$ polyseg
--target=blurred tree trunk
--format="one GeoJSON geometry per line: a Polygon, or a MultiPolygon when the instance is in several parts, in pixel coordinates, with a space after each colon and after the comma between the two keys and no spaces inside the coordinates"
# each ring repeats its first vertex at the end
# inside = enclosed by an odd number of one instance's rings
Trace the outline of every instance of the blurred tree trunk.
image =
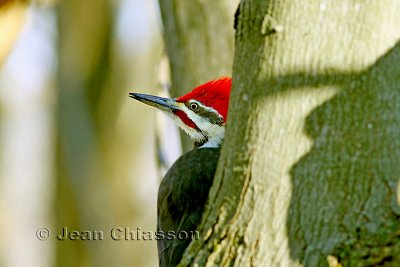
{"type": "Polygon", "coordinates": [[[196,263],[200,266],[329,266],[371,266],[400,266],[400,163],[400,43],[399,2],[394,0],[364,2],[343,0],[331,2],[322,1],[268,1],[246,0],[241,2],[238,29],[236,33],[236,50],[233,74],[233,87],[226,136],[208,207],[200,227],[202,236],[189,247],[180,266],[187,266],[196,263]]]}
{"type": "Polygon", "coordinates": [[[0,40],[0,66],[2,65],[6,57],[10,51],[19,34],[20,31],[25,20],[26,11],[28,7],[30,1],[26,1],[20,0],[21,1],[0,0],[0,27],[1,31],[0,40]]]}
{"type": "MultiPolygon", "coordinates": [[[[209,80],[217,78],[224,75],[231,75],[233,56],[233,21],[233,17],[238,1],[201,1],[197,0],[191,1],[178,0],[166,1],[159,0],[164,30],[164,36],[166,51],[169,57],[171,72],[171,96],[176,97],[185,94],[195,87],[209,80]]],[[[194,146],[186,135],[182,135],[183,150],[188,151],[194,146]]]]}
{"type": "MultiPolygon", "coordinates": [[[[102,156],[99,141],[100,129],[97,118],[96,109],[100,96],[106,88],[106,81],[110,66],[109,56],[110,52],[111,16],[112,9],[108,0],[99,0],[94,6],[92,2],[72,0],[60,2],[58,20],[59,35],[58,110],[57,122],[58,134],[57,168],[56,213],[56,230],[60,231],[63,227],[67,227],[71,230],[93,230],[104,229],[99,222],[108,222],[107,217],[112,216],[112,212],[107,216],[103,213],[108,213],[107,204],[110,200],[101,190],[106,182],[102,173],[102,156]]],[[[104,246],[103,242],[96,242],[93,246],[89,246],[88,242],[57,241],[57,266],[106,266],[112,262],[106,257],[107,253],[96,253],[95,249],[104,246]]]]}
{"type": "MultiPolygon", "coordinates": [[[[148,112],[144,115],[138,110],[141,105],[131,105],[127,94],[128,82],[145,87],[154,88],[155,81],[150,82],[148,77],[154,77],[155,67],[160,58],[159,43],[150,45],[136,54],[129,54],[118,45],[113,31],[116,11],[110,0],[102,0],[94,2],[72,0],[59,2],[59,30],[58,107],[57,126],[58,134],[57,155],[56,232],[66,225],[70,230],[100,230],[104,232],[104,241],[57,241],[57,266],[125,266],[131,264],[142,266],[153,266],[156,254],[156,242],[131,241],[113,241],[109,232],[115,227],[129,227],[134,231],[138,226],[144,230],[155,230],[155,212],[148,211],[148,207],[155,207],[155,192],[155,185],[150,182],[155,175],[148,169],[155,169],[148,165],[153,149],[147,145],[152,140],[146,137],[151,125],[148,112]],[[141,121],[141,127],[137,127],[137,121],[141,121]]],[[[155,36],[154,27],[147,26],[155,36]]]]}

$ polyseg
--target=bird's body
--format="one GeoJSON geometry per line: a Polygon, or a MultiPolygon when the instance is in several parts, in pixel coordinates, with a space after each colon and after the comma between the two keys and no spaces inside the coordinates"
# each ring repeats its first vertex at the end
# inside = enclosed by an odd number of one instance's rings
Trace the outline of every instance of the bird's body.
{"type": "Polygon", "coordinates": [[[158,195],[158,206],[157,213],[158,217],[157,226],[157,231],[165,237],[170,230],[176,237],[169,239],[165,238],[157,239],[160,266],[176,266],[179,262],[186,248],[192,240],[198,237],[198,233],[196,229],[201,220],[204,209],[210,188],[212,184],[219,156],[220,148],[204,148],[202,149],[195,149],[181,156],[173,165],[164,177],[160,185],[158,195]]]}
{"type": "Polygon", "coordinates": [[[224,77],[206,83],[196,88],[189,93],[176,99],[172,99],[136,93],[129,93],[130,97],[157,108],[163,111],[173,118],[176,122],[193,140],[196,148],[180,157],[173,165],[164,177],[160,185],[158,195],[158,213],[157,230],[160,235],[157,241],[160,267],[170,267],[175,266],[179,263],[186,248],[197,233],[195,232],[202,216],[210,188],[212,184],[220,152],[220,147],[224,137],[231,85],[231,78],[224,77]],[[173,237],[167,233],[173,233],[173,237]]]}

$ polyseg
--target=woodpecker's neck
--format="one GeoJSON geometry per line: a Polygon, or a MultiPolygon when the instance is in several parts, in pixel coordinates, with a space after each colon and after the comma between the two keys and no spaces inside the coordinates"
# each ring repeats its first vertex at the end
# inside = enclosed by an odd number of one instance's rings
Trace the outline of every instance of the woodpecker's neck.
{"type": "Polygon", "coordinates": [[[222,142],[224,137],[225,129],[224,127],[220,127],[220,129],[214,134],[212,138],[202,139],[204,140],[199,141],[195,141],[195,146],[199,148],[217,148],[221,146],[222,142]]]}

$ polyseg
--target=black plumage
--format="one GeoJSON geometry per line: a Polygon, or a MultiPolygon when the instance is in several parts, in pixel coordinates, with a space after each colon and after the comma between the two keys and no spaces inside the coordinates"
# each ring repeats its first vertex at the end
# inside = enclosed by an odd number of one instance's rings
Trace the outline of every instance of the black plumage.
{"type": "Polygon", "coordinates": [[[198,225],[201,221],[202,216],[210,188],[212,184],[220,152],[220,148],[197,148],[181,156],[173,165],[164,177],[160,185],[158,195],[158,220],[157,224],[158,238],[157,242],[158,246],[159,262],[160,267],[169,267],[176,266],[180,261],[185,250],[190,243],[192,239],[196,237],[195,231],[198,225]],[[175,237],[169,234],[167,233],[173,233],[175,237]]]}

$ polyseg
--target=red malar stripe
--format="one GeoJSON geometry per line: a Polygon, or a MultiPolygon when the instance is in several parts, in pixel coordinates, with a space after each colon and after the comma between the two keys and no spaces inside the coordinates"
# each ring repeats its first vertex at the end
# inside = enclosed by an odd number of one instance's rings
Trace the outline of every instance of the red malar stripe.
{"type": "Polygon", "coordinates": [[[176,115],[182,120],[184,124],[191,128],[198,130],[200,130],[199,129],[193,121],[188,117],[186,113],[180,110],[175,110],[174,113],[176,115]]]}

